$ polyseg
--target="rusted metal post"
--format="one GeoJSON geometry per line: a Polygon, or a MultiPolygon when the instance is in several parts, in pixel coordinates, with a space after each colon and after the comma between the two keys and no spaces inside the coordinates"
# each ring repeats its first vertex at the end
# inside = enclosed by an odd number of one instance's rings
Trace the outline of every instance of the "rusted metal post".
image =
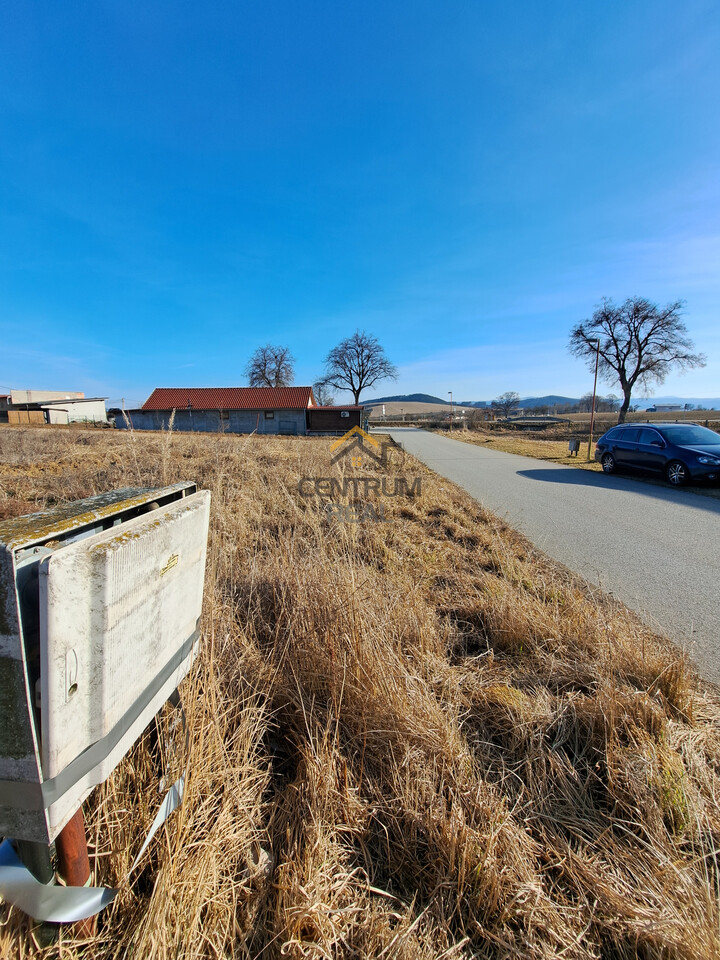
{"type": "MultiPolygon", "coordinates": [[[[90,879],[90,868],[83,815],[81,807],[58,835],[55,842],[58,861],[58,873],[68,886],[86,886],[90,879]]],[[[90,939],[95,935],[97,927],[97,917],[92,917],[75,922],[72,927],[77,939],[90,939]]]]}

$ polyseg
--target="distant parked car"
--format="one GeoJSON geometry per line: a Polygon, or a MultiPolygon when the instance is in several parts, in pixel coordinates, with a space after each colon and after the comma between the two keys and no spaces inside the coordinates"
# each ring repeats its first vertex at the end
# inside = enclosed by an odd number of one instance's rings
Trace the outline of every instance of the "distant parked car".
{"type": "Polygon", "coordinates": [[[670,484],[680,486],[692,480],[704,480],[717,481],[720,477],[720,435],[705,427],[690,423],[658,423],[651,424],[622,424],[612,428],[598,440],[595,452],[595,459],[600,462],[605,473],[611,473],[624,468],[629,468],[663,474],[670,484]]]}

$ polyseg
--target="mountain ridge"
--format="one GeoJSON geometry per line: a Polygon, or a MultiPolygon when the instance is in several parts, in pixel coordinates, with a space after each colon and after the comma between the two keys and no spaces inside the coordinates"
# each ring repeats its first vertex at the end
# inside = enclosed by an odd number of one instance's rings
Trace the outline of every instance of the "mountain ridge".
{"type": "MultiPolygon", "coordinates": [[[[720,397],[681,397],[668,395],[666,396],[633,398],[632,405],[644,410],[657,404],[687,404],[699,405],[712,409],[720,409],[720,397]]],[[[376,406],[383,403],[423,403],[449,405],[449,400],[423,393],[414,393],[369,399],[364,401],[366,406],[376,406]]],[[[520,410],[535,407],[552,407],[578,404],[581,399],[557,395],[549,395],[541,397],[522,397],[517,405],[520,410]]],[[[454,406],[483,408],[491,406],[492,400],[454,401],[454,406]]]]}
{"type": "Polygon", "coordinates": [[[401,395],[373,398],[364,402],[368,405],[376,405],[381,403],[402,402],[417,402],[430,403],[447,404],[450,402],[446,399],[444,400],[438,397],[429,394],[421,393],[414,393],[412,394],[401,395]]]}

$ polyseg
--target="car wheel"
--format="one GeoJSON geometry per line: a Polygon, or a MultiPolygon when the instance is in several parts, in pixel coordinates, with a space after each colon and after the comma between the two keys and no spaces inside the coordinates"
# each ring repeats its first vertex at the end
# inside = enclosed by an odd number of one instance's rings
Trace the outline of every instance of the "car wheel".
{"type": "Polygon", "coordinates": [[[616,462],[614,456],[610,453],[606,453],[602,458],[601,463],[603,471],[608,474],[615,472],[616,468],[616,462]]]}
{"type": "Polygon", "coordinates": [[[680,486],[684,485],[689,478],[689,473],[687,468],[681,461],[673,460],[666,465],[665,474],[667,480],[671,485],[680,486]]]}

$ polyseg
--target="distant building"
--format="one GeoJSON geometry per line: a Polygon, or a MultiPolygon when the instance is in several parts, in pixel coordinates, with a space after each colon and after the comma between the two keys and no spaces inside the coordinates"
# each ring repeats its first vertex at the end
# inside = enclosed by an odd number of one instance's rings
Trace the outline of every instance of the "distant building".
{"type": "Polygon", "coordinates": [[[0,396],[0,423],[19,424],[36,424],[107,423],[107,417],[104,398],[88,398],[81,392],[22,390],[12,390],[9,395],[0,396]]]}
{"type": "Polygon", "coordinates": [[[119,428],[131,427],[138,430],[168,430],[172,419],[172,429],[180,431],[296,435],[345,433],[353,426],[361,426],[363,405],[321,407],[316,404],[312,387],[156,388],[140,409],[115,412],[115,424],[119,428]]]}
{"type": "Polygon", "coordinates": [[[682,411],[684,408],[682,404],[656,404],[647,408],[647,412],[671,412],[682,411]]]}

